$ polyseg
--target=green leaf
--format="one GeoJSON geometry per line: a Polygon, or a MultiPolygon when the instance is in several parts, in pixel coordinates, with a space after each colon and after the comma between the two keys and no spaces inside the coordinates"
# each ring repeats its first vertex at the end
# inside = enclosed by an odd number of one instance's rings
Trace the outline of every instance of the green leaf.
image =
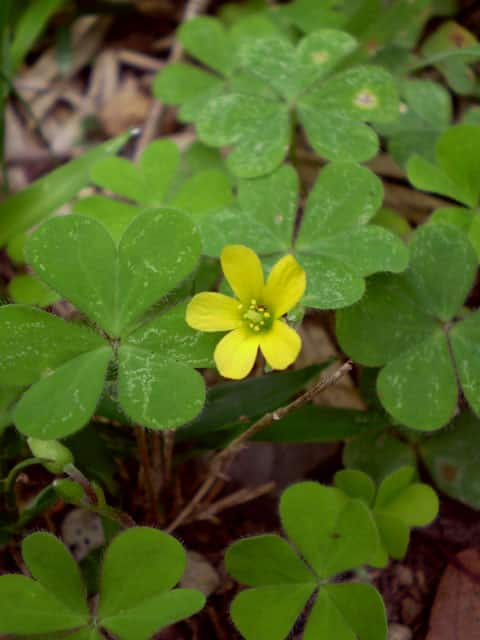
{"type": "Polygon", "coordinates": [[[420,442],[420,454],[434,480],[435,484],[448,495],[467,504],[476,509],[480,509],[480,484],[478,472],[478,453],[480,445],[480,422],[477,417],[469,412],[464,412],[454,420],[448,428],[434,434],[429,438],[420,442]]]}
{"type": "Polygon", "coordinates": [[[403,559],[407,552],[410,539],[410,530],[408,525],[402,520],[396,516],[387,512],[379,511],[375,513],[376,521],[383,547],[372,561],[372,565],[376,567],[382,568],[387,566],[389,562],[389,557],[399,560],[403,559]]]}
{"type": "Polygon", "coordinates": [[[50,19],[60,8],[64,4],[64,0],[31,0],[27,7],[22,8],[19,19],[15,26],[13,39],[10,52],[10,63],[14,72],[20,67],[33,45],[44,29],[50,19]]]}
{"type": "Polygon", "coordinates": [[[302,31],[307,33],[328,27],[333,27],[342,26],[346,19],[344,9],[346,8],[331,0],[295,0],[292,2],[278,7],[278,11],[281,11],[282,16],[297,27],[302,31]]]}
{"type": "Polygon", "coordinates": [[[165,361],[174,363],[180,361],[193,367],[213,367],[213,352],[220,335],[216,333],[204,333],[191,329],[187,324],[185,319],[187,302],[183,302],[141,326],[126,338],[125,344],[157,354],[165,361]]]}
{"type": "Polygon", "coordinates": [[[420,65],[434,64],[445,77],[448,83],[455,92],[468,95],[475,91],[475,76],[467,66],[480,57],[480,46],[477,46],[477,38],[464,27],[452,21],[446,21],[431,35],[424,42],[421,50],[426,59],[420,65]]]}
{"type": "Polygon", "coordinates": [[[129,609],[121,611],[113,616],[103,620],[103,626],[113,633],[122,640],[148,640],[159,630],[181,621],[187,619],[202,609],[205,603],[205,598],[201,592],[191,589],[176,589],[173,591],[161,593],[138,605],[129,609]]]}
{"type": "Polygon", "coordinates": [[[337,472],[334,477],[335,486],[343,491],[349,496],[363,500],[368,506],[372,503],[375,493],[375,486],[371,478],[362,471],[345,469],[337,472]]]}
{"type": "Polygon", "coordinates": [[[57,538],[50,534],[42,532],[38,532],[30,535],[23,540],[22,547],[22,556],[33,578],[46,589],[49,593],[53,595],[67,608],[88,620],[89,616],[89,611],[86,601],[86,592],[78,566],[63,544],[57,538]]]}
{"type": "Polygon", "coordinates": [[[415,467],[405,466],[396,470],[387,477],[383,479],[379,486],[375,502],[375,506],[378,508],[382,508],[398,495],[402,493],[411,483],[415,474],[415,467]]]}
{"type": "Polygon", "coordinates": [[[347,499],[343,492],[333,488],[328,488],[313,482],[303,482],[290,487],[283,493],[280,503],[281,520],[287,534],[309,564],[322,579],[362,565],[368,562],[376,550],[378,543],[376,527],[368,509],[361,501],[347,499]]]}
{"type": "Polygon", "coordinates": [[[323,29],[304,38],[300,43],[297,49],[287,40],[278,38],[260,39],[252,43],[248,42],[239,50],[239,63],[248,71],[262,79],[266,83],[271,85],[276,92],[287,99],[293,100],[315,83],[329,73],[344,58],[356,48],[356,41],[349,34],[335,30],[323,29]]]}
{"type": "Polygon", "coordinates": [[[213,211],[230,203],[232,199],[232,194],[230,181],[225,172],[217,169],[202,170],[184,182],[179,189],[170,202],[170,206],[184,211],[185,213],[192,214],[194,219],[198,220],[198,214],[204,214],[213,211]]]}
{"type": "Polygon", "coordinates": [[[468,402],[478,416],[480,413],[480,352],[479,348],[480,328],[480,313],[473,313],[466,317],[463,321],[459,322],[450,330],[449,334],[451,347],[456,361],[457,374],[464,394],[468,402]]]}
{"type": "Polygon", "coordinates": [[[165,66],[155,78],[153,89],[155,97],[168,104],[181,105],[179,115],[180,119],[187,122],[199,114],[211,96],[217,94],[223,85],[223,80],[215,75],[202,70],[189,64],[181,63],[176,63],[165,66]]]}
{"type": "Polygon", "coordinates": [[[268,442],[300,443],[325,442],[333,442],[375,429],[384,424],[384,418],[377,413],[345,409],[334,407],[323,407],[311,404],[299,408],[260,432],[253,439],[257,441],[268,442]]]}
{"type": "Polygon", "coordinates": [[[202,376],[189,366],[180,362],[166,360],[162,355],[126,344],[119,349],[119,368],[118,395],[121,406],[131,419],[145,426],[155,429],[169,429],[189,422],[200,412],[205,402],[205,386],[202,376]]]}
{"type": "Polygon", "coordinates": [[[136,527],[127,530],[117,536],[109,546],[105,555],[102,572],[101,593],[99,612],[100,619],[113,616],[123,610],[137,606],[146,600],[172,588],[178,583],[185,569],[186,556],[182,545],[173,537],[161,531],[147,527],[136,527]]]}
{"type": "Polygon", "coordinates": [[[166,626],[191,615],[203,607],[204,599],[199,592],[181,589],[170,591],[180,579],[185,568],[186,556],[183,547],[172,537],[161,531],[145,527],[135,527],[120,534],[114,539],[107,550],[103,565],[99,608],[98,615],[100,624],[125,640],[147,640],[157,631],[166,626]]]}
{"type": "Polygon", "coordinates": [[[364,277],[374,272],[383,270],[397,272],[404,270],[407,264],[408,252],[400,239],[393,234],[377,226],[366,226],[381,204],[383,193],[382,185],[378,178],[366,168],[348,163],[332,163],[324,168],[309,195],[301,227],[295,245],[297,257],[307,273],[307,290],[305,296],[305,304],[320,308],[337,308],[352,304],[361,297],[364,291],[364,277]]]}
{"type": "Polygon", "coordinates": [[[439,503],[437,495],[427,484],[416,483],[407,487],[400,493],[391,499],[388,504],[382,505],[381,510],[399,518],[408,526],[425,526],[431,523],[435,518],[438,512],[439,503]]]}
{"type": "Polygon", "coordinates": [[[57,368],[54,372],[34,384],[22,397],[16,407],[14,417],[16,426],[26,435],[42,439],[57,439],[70,434],[84,426],[93,414],[100,397],[103,387],[108,365],[112,356],[112,350],[107,346],[99,349],[80,355],[57,368]]]}
{"type": "Polygon", "coordinates": [[[236,596],[231,607],[231,614],[233,622],[246,640],[254,640],[258,638],[265,640],[283,640],[288,634],[312,593],[312,586],[308,584],[286,585],[280,585],[266,586],[244,591],[236,596]]]}
{"type": "Polygon", "coordinates": [[[285,156],[290,144],[290,123],[287,105],[260,97],[232,93],[211,99],[201,113],[197,125],[198,137],[205,143],[212,146],[220,146],[233,145],[234,149],[227,159],[227,166],[237,176],[243,178],[253,178],[271,172],[279,165],[285,156]]]}
{"type": "Polygon", "coordinates": [[[129,138],[131,134],[125,134],[95,148],[81,156],[50,172],[45,176],[37,180],[25,189],[8,198],[0,204],[0,218],[1,222],[0,235],[0,246],[4,246],[11,238],[46,218],[64,204],[70,200],[85,186],[89,183],[89,173],[91,166],[101,158],[115,153],[122,147],[129,138]]]}
{"type": "Polygon", "coordinates": [[[433,212],[427,223],[434,223],[439,222],[453,225],[464,231],[477,252],[477,256],[480,261],[480,216],[477,210],[472,210],[460,207],[443,207],[433,212]]]}
{"type": "Polygon", "coordinates": [[[410,265],[403,276],[374,277],[364,299],[350,309],[339,312],[337,316],[337,334],[342,348],[359,362],[371,366],[386,365],[379,374],[377,388],[381,402],[393,417],[408,426],[423,430],[433,430],[447,423],[455,411],[458,393],[455,368],[446,333],[451,330],[449,322],[459,311],[474,281],[477,265],[477,258],[473,247],[464,234],[451,225],[439,224],[420,227],[412,237],[410,245],[410,265]],[[445,275],[441,279],[437,278],[440,271],[445,275]]]}
{"type": "Polygon", "coordinates": [[[11,574],[0,576],[0,634],[27,634],[52,633],[58,631],[72,630],[85,624],[88,618],[68,608],[54,596],[49,593],[42,585],[24,576],[11,574]]]}
{"type": "Polygon", "coordinates": [[[381,402],[388,412],[403,424],[421,430],[431,431],[444,425],[451,419],[455,412],[458,393],[454,369],[449,350],[447,339],[441,329],[437,329],[429,338],[400,355],[385,366],[380,373],[377,382],[377,389],[381,402]]]}
{"type": "Polygon", "coordinates": [[[150,206],[160,206],[165,203],[167,191],[178,169],[180,161],[180,153],[176,144],[168,140],[158,140],[147,145],[137,165],[124,158],[105,158],[94,165],[91,170],[91,176],[93,181],[100,186],[129,199],[150,206]]]}
{"type": "Polygon", "coordinates": [[[398,117],[398,95],[392,78],[388,72],[378,67],[353,67],[335,76],[302,97],[299,103],[299,118],[305,129],[309,140],[316,152],[327,159],[354,162],[365,161],[374,156],[378,149],[378,139],[372,129],[361,123],[366,122],[387,122],[398,117]]]}
{"type": "Polygon", "coordinates": [[[436,166],[418,156],[413,156],[407,165],[409,179],[417,188],[442,194],[454,199],[472,208],[478,206],[480,194],[480,173],[478,167],[478,158],[480,154],[480,126],[472,124],[461,124],[448,128],[438,139],[436,150],[436,166]]]}
{"type": "Polygon", "coordinates": [[[33,305],[41,307],[46,307],[52,305],[60,299],[58,295],[54,292],[39,279],[35,276],[25,274],[16,276],[9,282],[8,289],[8,293],[10,297],[15,303],[29,305],[33,305]]]}
{"type": "Polygon", "coordinates": [[[283,493],[280,503],[281,520],[292,545],[275,535],[263,535],[235,542],[226,553],[226,569],[238,580],[254,588],[243,591],[235,597],[231,609],[232,620],[246,639],[284,640],[314,593],[316,599],[305,629],[306,637],[329,640],[333,637],[348,640],[362,637],[376,639],[385,638],[386,624],[382,600],[372,587],[364,585],[327,585],[325,579],[343,571],[354,568],[369,560],[378,547],[378,536],[374,522],[368,508],[362,501],[350,499],[340,490],[310,482],[303,482],[289,488],[283,493]],[[308,566],[296,555],[294,549],[301,554],[308,566]],[[333,610],[324,616],[325,605],[333,610]],[[368,629],[374,623],[375,631],[368,629]],[[337,595],[337,589],[345,589],[337,595]]]}
{"type": "Polygon", "coordinates": [[[88,217],[100,222],[107,230],[117,245],[126,229],[135,217],[145,210],[136,206],[98,195],[93,195],[77,200],[72,207],[72,213],[88,217]]]}
{"type": "Polygon", "coordinates": [[[311,572],[294,551],[288,542],[276,535],[266,534],[237,541],[228,548],[225,557],[225,563],[227,570],[235,579],[244,584],[257,587],[282,584],[301,584],[310,585],[312,592],[316,586],[316,579],[311,572]]]}
{"type": "Polygon", "coordinates": [[[343,463],[348,468],[361,470],[368,474],[375,482],[379,483],[388,475],[397,469],[404,466],[416,466],[416,458],[412,447],[384,430],[372,433],[361,434],[346,443],[343,453],[343,463]]]}
{"type": "Polygon", "coordinates": [[[176,441],[189,440],[206,435],[227,426],[237,423],[243,417],[253,419],[286,404],[293,396],[304,388],[309,381],[327,365],[321,365],[313,365],[294,371],[270,373],[255,379],[249,379],[239,382],[234,381],[217,385],[208,390],[206,405],[204,410],[200,416],[190,424],[178,430],[176,434],[176,441]]]}
{"type": "Polygon", "coordinates": [[[449,126],[452,116],[452,107],[450,94],[440,84],[427,80],[414,79],[404,81],[401,87],[402,101],[398,120],[379,127],[380,132],[388,137],[388,150],[399,166],[405,167],[410,156],[417,154],[430,161],[435,161],[435,147],[438,136],[449,126]]]}
{"type": "Polygon", "coordinates": [[[195,58],[207,66],[224,75],[228,75],[231,70],[234,63],[234,58],[231,43],[227,33],[222,24],[219,20],[206,16],[200,16],[184,22],[178,30],[178,37],[185,50],[195,58]]]}
{"type": "Polygon", "coordinates": [[[387,633],[387,622],[385,608],[381,596],[373,586],[365,584],[347,583],[343,584],[330,584],[322,587],[307,624],[304,635],[304,640],[326,640],[332,638],[340,640],[385,640],[387,633]]]}
{"type": "Polygon", "coordinates": [[[126,230],[117,249],[111,237],[102,225],[94,220],[81,216],[70,216],[54,219],[44,224],[29,240],[27,251],[30,263],[47,283],[62,294],[111,335],[117,336],[130,324],[189,274],[194,268],[200,253],[200,242],[196,230],[187,217],[175,210],[148,211],[136,217],[126,230]]]}
{"type": "Polygon", "coordinates": [[[106,330],[113,333],[115,326],[115,275],[116,252],[114,243],[105,228],[95,221],[84,217],[76,216],[66,216],[52,219],[41,226],[28,240],[26,250],[28,261],[42,280],[106,330]]]}
{"type": "Polygon", "coordinates": [[[243,178],[254,178],[272,172],[282,161],[290,147],[295,113],[291,110],[296,107],[299,121],[305,127],[308,139],[316,151],[329,160],[340,159],[355,162],[371,158],[378,150],[378,138],[374,131],[362,123],[388,121],[398,116],[398,98],[393,79],[387,71],[374,67],[356,67],[329,77],[336,67],[355,47],[355,40],[347,33],[326,29],[311,34],[302,40],[296,49],[285,38],[277,37],[246,41],[238,54],[240,65],[246,75],[233,79],[223,91],[212,92],[210,99],[204,97],[200,108],[193,115],[200,139],[207,144],[218,147],[231,146],[232,150],[226,163],[234,174],[243,178]]]}
{"type": "Polygon", "coordinates": [[[385,228],[393,232],[404,239],[408,237],[412,229],[409,223],[402,214],[392,209],[384,207],[377,212],[372,220],[373,223],[377,225],[385,228]]]}
{"type": "Polygon", "coordinates": [[[77,324],[69,324],[58,317],[39,310],[19,305],[8,305],[0,308],[0,351],[2,358],[0,369],[0,384],[26,386],[72,359],[105,346],[105,341],[87,327],[77,324]]]}

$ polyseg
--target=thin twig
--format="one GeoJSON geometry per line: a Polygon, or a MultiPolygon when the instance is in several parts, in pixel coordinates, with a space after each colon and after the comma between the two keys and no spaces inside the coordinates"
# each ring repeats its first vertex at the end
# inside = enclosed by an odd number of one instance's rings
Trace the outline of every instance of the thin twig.
{"type": "Polygon", "coordinates": [[[144,475],[145,489],[147,497],[149,514],[153,524],[159,524],[161,519],[158,500],[156,499],[156,495],[153,477],[153,472],[149,455],[146,436],[146,432],[141,426],[135,426],[135,432],[140,463],[144,475]]]}
{"type": "Polygon", "coordinates": [[[298,408],[312,401],[314,397],[335,383],[352,369],[352,361],[347,361],[333,374],[326,378],[322,378],[309,389],[289,404],[274,411],[266,414],[231,442],[226,448],[215,455],[210,464],[207,476],[191,500],[168,527],[166,531],[170,532],[174,530],[188,518],[203,499],[215,482],[219,473],[224,472],[226,467],[239,450],[243,448],[245,442],[275,422],[280,420],[298,408]]]}
{"type": "Polygon", "coordinates": [[[207,520],[211,519],[224,510],[250,502],[260,497],[269,493],[275,489],[276,484],[273,480],[257,487],[251,488],[246,487],[228,495],[208,506],[206,510],[196,516],[193,516],[188,522],[199,520],[207,520]]]}
{"type": "MultiPolygon", "coordinates": [[[[167,105],[158,101],[154,101],[147,118],[140,137],[138,141],[135,153],[135,159],[139,157],[149,142],[155,137],[156,133],[160,130],[161,124],[167,110],[167,105]]],[[[207,9],[210,0],[188,0],[182,19],[182,23],[185,22],[202,13],[207,9]]],[[[166,65],[180,61],[183,56],[183,47],[178,38],[175,38],[170,53],[165,62],[166,65]]]]}

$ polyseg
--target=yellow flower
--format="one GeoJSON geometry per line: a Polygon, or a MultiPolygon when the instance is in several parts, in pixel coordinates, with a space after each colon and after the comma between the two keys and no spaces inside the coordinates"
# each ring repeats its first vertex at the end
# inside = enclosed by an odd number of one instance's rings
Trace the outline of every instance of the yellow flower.
{"type": "Polygon", "coordinates": [[[306,274],[293,256],[288,255],[279,260],[273,267],[265,284],[261,262],[255,252],[242,245],[227,245],[221,253],[221,263],[224,274],[236,298],[213,292],[205,292],[195,295],[187,307],[186,321],[192,328],[207,332],[228,331],[227,335],[222,338],[215,349],[214,358],[218,369],[222,376],[234,379],[241,379],[247,376],[253,367],[259,346],[272,369],[284,369],[294,362],[301,350],[301,339],[297,332],[280,319],[301,300],[306,286],[306,274]]]}

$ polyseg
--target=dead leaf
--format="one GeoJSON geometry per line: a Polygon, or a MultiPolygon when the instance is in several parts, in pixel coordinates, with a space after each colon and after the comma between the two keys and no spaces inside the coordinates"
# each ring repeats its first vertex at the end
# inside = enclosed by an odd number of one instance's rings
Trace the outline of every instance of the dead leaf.
{"type": "Polygon", "coordinates": [[[443,575],[439,585],[431,613],[429,633],[426,640],[473,640],[480,637],[480,550],[474,549],[468,549],[455,556],[459,563],[456,567],[450,564],[443,575]],[[464,571],[459,567],[464,566],[464,571]]]}
{"type": "Polygon", "coordinates": [[[138,80],[135,76],[127,74],[121,85],[120,90],[109,100],[104,104],[99,114],[100,121],[101,121],[105,131],[111,136],[117,135],[132,126],[137,126],[143,123],[148,113],[152,100],[140,90],[138,80]]]}

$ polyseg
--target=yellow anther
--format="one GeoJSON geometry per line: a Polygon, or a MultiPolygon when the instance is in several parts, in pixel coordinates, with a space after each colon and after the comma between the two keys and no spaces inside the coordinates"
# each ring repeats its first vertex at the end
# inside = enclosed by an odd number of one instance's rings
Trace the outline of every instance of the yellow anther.
{"type": "Polygon", "coordinates": [[[266,310],[263,314],[264,317],[266,318],[270,318],[271,316],[272,315],[268,312],[266,310]]]}
{"type": "Polygon", "coordinates": [[[254,328],[254,324],[252,323],[249,324],[250,328],[254,329],[252,328],[254,328]]]}
{"type": "Polygon", "coordinates": [[[257,324],[254,328],[254,331],[260,331],[260,328],[257,324]]]}

